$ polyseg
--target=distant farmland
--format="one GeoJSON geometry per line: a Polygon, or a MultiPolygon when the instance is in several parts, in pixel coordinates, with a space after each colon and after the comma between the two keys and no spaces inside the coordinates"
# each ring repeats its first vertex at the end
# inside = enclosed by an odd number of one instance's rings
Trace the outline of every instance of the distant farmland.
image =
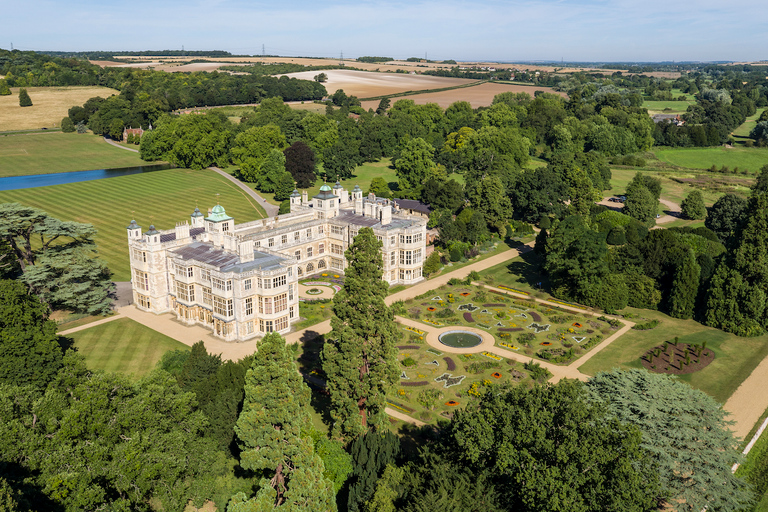
{"type": "Polygon", "coordinates": [[[114,94],[119,94],[119,91],[109,88],[93,86],[74,86],[70,87],[28,87],[27,90],[33,103],[31,107],[19,107],[18,88],[11,88],[13,95],[5,96],[0,96],[0,131],[24,130],[59,127],[63,117],[68,116],[68,109],[76,105],[81,105],[91,98],[97,96],[106,98],[114,94]]]}

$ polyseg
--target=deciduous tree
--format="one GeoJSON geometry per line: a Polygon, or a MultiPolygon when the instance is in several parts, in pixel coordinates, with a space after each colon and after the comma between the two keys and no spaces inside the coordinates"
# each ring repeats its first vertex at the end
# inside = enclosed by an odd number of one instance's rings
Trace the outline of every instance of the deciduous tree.
{"type": "Polygon", "coordinates": [[[684,218],[694,220],[702,219],[706,217],[707,213],[702,194],[699,190],[694,190],[681,202],[681,213],[684,218]]]}
{"type": "Polygon", "coordinates": [[[313,151],[308,145],[301,141],[297,141],[284,150],[285,160],[285,169],[290,173],[298,188],[308,188],[312,186],[316,179],[316,171],[315,156],[313,151]]]}

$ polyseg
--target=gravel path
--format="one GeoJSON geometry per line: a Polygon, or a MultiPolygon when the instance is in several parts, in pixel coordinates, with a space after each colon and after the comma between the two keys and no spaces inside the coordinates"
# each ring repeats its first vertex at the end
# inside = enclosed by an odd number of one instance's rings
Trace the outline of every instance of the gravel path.
{"type": "Polygon", "coordinates": [[[269,203],[252,189],[226,172],[216,167],[209,167],[209,169],[214,171],[225,177],[244,191],[252,198],[256,200],[258,204],[263,207],[268,217],[273,217],[278,215],[279,207],[269,203]]]}
{"type": "Polygon", "coordinates": [[[139,151],[138,149],[127,147],[119,144],[113,140],[106,137],[103,137],[104,141],[111,145],[119,148],[125,150],[138,153],[139,151]]]}

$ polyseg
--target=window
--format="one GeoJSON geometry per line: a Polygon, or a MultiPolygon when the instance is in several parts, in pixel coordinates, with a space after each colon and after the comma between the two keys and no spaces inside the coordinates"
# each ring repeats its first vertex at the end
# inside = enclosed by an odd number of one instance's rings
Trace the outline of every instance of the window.
{"type": "Polygon", "coordinates": [[[335,225],[331,225],[331,232],[332,234],[343,235],[344,231],[344,227],[335,225]]]}
{"type": "Polygon", "coordinates": [[[325,269],[326,267],[326,265],[325,260],[319,260],[318,263],[318,269],[325,269]]]}
{"type": "Polygon", "coordinates": [[[313,248],[311,247],[307,247],[306,252],[307,250],[307,258],[311,258],[313,255],[313,248]]]}
{"type": "Polygon", "coordinates": [[[295,250],[295,259],[298,261],[302,260],[301,259],[301,250],[297,250],[296,252],[295,250]]]}
{"type": "Polygon", "coordinates": [[[292,284],[290,286],[289,284],[288,299],[289,301],[293,301],[294,297],[294,288],[292,284]]]}
{"type": "Polygon", "coordinates": [[[408,270],[401,269],[400,272],[400,280],[406,280],[410,281],[412,278],[412,270],[408,269],[408,270]]]}
{"type": "Polygon", "coordinates": [[[331,268],[341,270],[343,270],[343,260],[335,258],[331,258],[331,268]]]}
{"type": "Polygon", "coordinates": [[[147,309],[149,309],[151,305],[150,302],[150,298],[139,294],[137,294],[137,299],[140,307],[147,309]]]}
{"type": "Polygon", "coordinates": [[[273,322],[270,320],[264,321],[266,320],[261,320],[259,321],[260,331],[263,332],[272,332],[273,330],[273,322]]]}
{"type": "Polygon", "coordinates": [[[283,275],[275,278],[274,277],[273,283],[273,287],[276,288],[285,285],[287,281],[287,276],[283,275]]]}
{"type": "Polygon", "coordinates": [[[405,251],[401,250],[400,253],[400,264],[403,265],[410,265],[413,263],[412,258],[412,251],[405,251]]]}
{"type": "Polygon", "coordinates": [[[306,238],[308,239],[312,239],[312,232],[311,228],[310,228],[306,230],[306,238]]]}
{"type": "Polygon", "coordinates": [[[418,234],[413,235],[413,241],[414,243],[421,242],[422,240],[422,233],[418,233],[418,234]]]}
{"type": "Polygon", "coordinates": [[[390,279],[391,281],[395,281],[396,279],[396,271],[394,270],[392,270],[390,274],[390,279]]]}
{"type": "Polygon", "coordinates": [[[306,271],[308,274],[314,271],[314,265],[311,263],[309,263],[306,268],[306,271]]]}
{"type": "Polygon", "coordinates": [[[212,304],[212,297],[211,288],[203,287],[202,288],[202,298],[203,304],[211,306],[212,304]]]}
{"type": "Polygon", "coordinates": [[[261,278],[257,278],[257,285],[260,290],[262,287],[262,280],[261,278]]]}
{"type": "Polygon", "coordinates": [[[300,239],[300,234],[298,231],[294,233],[294,241],[299,241],[300,239]]]}
{"type": "Polygon", "coordinates": [[[188,267],[187,270],[187,276],[190,277],[194,277],[194,268],[192,267],[188,267]]]}
{"type": "Polygon", "coordinates": [[[320,207],[322,206],[322,201],[321,199],[317,199],[317,206],[320,207]]]}
{"type": "Polygon", "coordinates": [[[194,302],[195,299],[194,294],[194,285],[189,285],[177,281],[175,284],[175,288],[177,299],[187,302],[194,302]]]}
{"type": "Polygon", "coordinates": [[[273,247],[274,245],[274,238],[269,238],[268,241],[268,247],[273,247]]]}
{"type": "Polygon", "coordinates": [[[303,275],[303,271],[301,267],[297,267],[297,276],[299,276],[299,277],[303,275]]]}
{"type": "Polygon", "coordinates": [[[397,253],[396,251],[392,251],[390,255],[390,266],[395,266],[396,264],[396,257],[397,253]]]}
{"type": "Polygon", "coordinates": [[[416,264],[420,263],[422,259],[421,254],[422,254],[422,250],[421,249],[417,249],[413,251],[413,263],[416,264]]]}
{"type": "Polygon", "coordinates": [[[224,232],[228,232],[229,230],[229,224],[228,222],[224,222],[226,223],[222,224],[222,231],[224,232]]]}
{"type": "Polygon", "coordinates": [[[211,277],[210,270],[202,269],[200,270],[201,278],[204,281],[211,281],[211,277]]]}
{"type": "Polygon", "coordinates": [[[262,297],[258,297],[258,312],[261,314],[263,314],[263,299],[262,297]]]}
{"type": "Polygon", "coordinates": [[[376,235],[376,237],[378,241],[383,243],[383,237],[378,235],[376,235]]]}
{"type": "Polygon", "coordinates": [[[244,307],[245,315],[249,316],[253,314],[253,299],[250,297],[245,299],[244,303],[244,307]]]}
{"type": "Polygon", "coordinates": [[[318,226],[318,234],[322,235],[323,233],[324,235],[324,229],[323,225],[319,225],[321,226],[318,226]]]}
{"type": "Polygon", "coordinates": [[[254,331],[254,323],[253,321],[249,321],[244,324],[246,334],[252,334],[254,331]]]}
{"type": "Polygon", "coordinates": [[[274,312],[276,313],[284,311],[287,309],[288,302],[287,297],[289,296],[285,293],[279,295],[274,298],[274,312]]]}
{"type": "Polygon", "coordinates": [[[395,243],[396,238],[395,236],[391,236],[390,239],[390,244],[392,247],[395,243]]]}
{"type": "Polygon", "coordinates": [[[148,274],[145,272],[134,269],[134,284],[137,289],[142,290],[149,291],[149,287],[148,274]]]}
{"type": "Polygon", "coordinates": [[[224,290],[226,285],[225,284],[224,280],[217,278],[212,278],[212,288],[220,290],[224,290]]]}
{"type": "Polygon", "coordinates": [[[422,276],[422,269],[423,268],[419,267],[415,269],[414,268],[413,275],[414,279],[422,276]]]}
{"type": "Polygon", "coordinates": [[[289,309],[289,318],[294,318],[294,308],[292,307],[290,308],[289,309]]]}
{"type": "Polygon", "coordinates": [[[400,243],[403,244],[408,244],[412,243],[412,236],[410,235],[400,235],[400,243]]]}
{"type": "Polygon", "coordinates": [[[272,314],[273,312],[273,299],[270,297],[266,297],[264,298],[263,299],[263,314],[272,314]]]}
{"type": "Polygon", "coordinates": [[[255,243],[255,247],[259,248],[261,243],[260,241],[256,241],[255,243]]]}
{"type": "Polygon", "coordinates": [[[277,319],[275,322],[275,331],[279,331],[287,329],[288,325],[288,316],[277,319]]]}
{"type": "Polygon", "coordinates": [[[324,254],[325,250],[324,245],[324,243],[320,243],[318,246],[318,254],[320,255],[324,254]]]}
{"type": "Polygon", "coordinates": [[[263,288],[266,289],[271,289],[272,285],[272,279],[264,279],[263,282],[263,288]]]}
{"type": "Polygon", "coordinates": [[[281,244],[284,245],[288,243],[288,239],[287,234],[283,234],[281,238],[281,244]]]}
{"type": "Polygon", "coordinates": [[[331,244],[331,252],[334,254],[339,254],[339,255],[343,254],[343,246],[336,244],[331,244]]]}
{"type": "Polygon", "coordinates": [[[138,262],[146,262],[146,253],[135,248],[132,248],[131,254],[133,259],[137,261],[138,262]]]}
{"type": "Polygon", "coordinates": [[[243,285],[244,290],[251,290],[252,288],[252,279],[249,278],[249,279],[244,280],[243,285]]]}
{"type": "Polygon", "coordinates": [[[213,296],[214,301],[213,305],[215,313],[226,317],[230,317],[234,315],[233,299],[225,299],[217,296],[213,296]]]}

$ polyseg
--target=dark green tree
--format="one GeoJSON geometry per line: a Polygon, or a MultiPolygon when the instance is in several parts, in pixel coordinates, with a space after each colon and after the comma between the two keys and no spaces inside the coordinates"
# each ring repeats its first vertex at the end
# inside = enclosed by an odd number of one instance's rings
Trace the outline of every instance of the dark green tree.
{"type": "Polygon", "coordinates": [[[395,345],[396,331],[392,312],[385,302],[388,286],[382,279],[382,269],[381,244],[370,228],[362,228],[345,254],[349,265],[346,271],[344,286],[334,297],[331,324],[332,329],[323,348],[322,358],[331,400],[331,415],[334,421],[333,430],[335,436],[354,437],[372,427],[378,429],[387,421],[384,412],[386,394],[399,376],[395,345]]]}
{"type": "Polygon", "coordinates": [[[423,184],[431,177],[438,178],[440,182],[443,180],[438,171],[437,164],[433,161],[434,149],[428,142],[421,138],[416,138],[406,141],[400,152],[400,156],[394,163],[399,184],[401,190],[409,190],[420,191],[423,184]]]}
{"type": "Polygon", "coordinates": [[[0,382],[11,385],[22,386],[30,385],[42,391],[52,381],[62,366],[63,350],[59,343],[56,324],[48,319],[48,309],[35,295],[30,295],[25,285],[19,281],[0,280],[0,382]]]}
{"type": "Polygon", "coordinates": [[[751,495],[743,481],[733,475],[730,467],[741,459],[737,441],[728,427],[732,423],[726,420],[726,413],[714,399],[669,375],[651,373],[643,370],[614,370],[606,373],[599,373],[587,383],[593,399],[607,407],[610,415],[620,421],[639,429],[642,433],[641,445],[655,459],[663,492],[667,499],[666,507],[682,512],[698,512],[704,509],[724,511],[742,510],[751,495]]]}
{"type": "Polygon", "coordinates": [[[32,291],[51,307],[67,309],[92,314],[104,314],[110,311],[112,300],[108,297],[112,286],[109,270],[102,261],[94,257],[96,250],[94,239],[96,232],[92,225],[59,220],[38,209],[14,203],[0,204],[0,238],[7,243],[23,274],[20,279],[28,285],[32,291]]]}
{"type": "Polygon", "coordinates": [[[681,202],[681,213],[683,218],[694,220],[698,220],[706,217],[707,213],[702,194],[699,190],[694,190],[681,202]]]}
{"type": "Polygon", "coordinates": [[[435,273],[440,270],[441,266],[441,261],[440,254],[435,249],[425,261],[423,269],[423,273],[427,276],[431,275],[435,273]]]}
{"type": "Polygon", "coordinates": [[[400,451],[400,439],[389,431],[383,433],[370,431],[351,442],[349,451],[353,461],[353,470],[349,479],[349,491],[347,508],[349,512],[358,512],[364,510],[364,505],[374,494],[377,482],[387,465],[394,463],[400,451]]]}
{"type": "Polygon", "coordinates": [[[288,200],[296,185],[292,176],[289,172],[285,171],[280,174],[275,186],[275,192],[274,199],[277,201],[283,201],[288,200]]]}
{"type": "Polygon", "coordinates": [[[61,126],[62,132],[67,133],[71,133],[75,132],[75,125],[69,117],[64,117],[61,122],[61,126]]]}
{"type": "Polygon", "coordinates": [[[19,104],[21,107],[25,107],[32,106],[33,104],[31,99],[26,89],[26,88],[20,88],[19,91],[19,104]]]}
{"type": "Polygon", "coordinates": [[[484,394],[479,401],[469,403],[465,409],[457,412],[450,426],[451,439],[463,463],[477,469],[487,469],[496,475],[495,486],[505,510],[554,512],[561,511],[656,511],[660,494],[658,478],[649,453],[640,446],[641,435],[638,429],[606,416],[604,408],[589,403],[586,388],[578,381],[565,380],[553,385],[538,385],[530,389],[518,386],[484,394]]]}
{"type": "Polygon", "coordinates": [[[747,205],[747,200],[741,196],[729,193],[720,197],[713,205],[710,209],[705,221],[705,226],[716,233],[722,243],[727,244],[742,225],[744,221],[743,212],[747,205]]]}
{"type": "Polygon", "coordinates": [[[669,308],[670,316],[683,319],[688,319],[692,317],[695,303],[699,288],[700,276],[700,269],[692,249],[688,249],[683,255],[683,259],[679,263],[676,269],[669,298],[669,308]]]}
{"type": "Polygon", "coordinates": [[[386,114],[387,111],[390,107],[391,103],[389,98],[382,98],[380,101],[378,106],[376,110],[376,114],[381,115],[386,114]]]}
{"type": "Polygon", "coordinates": [[[380,177],[376,177],[371,180],[370,185],[368,189],[368,193],[374,193],[377,197],[390,198],[392,197],[392,193],[389,187],[387,181],[380,177]]]}
{"type": "Polygon", "coordinates": [[[317,512],[335,511],[336,507],[332,483],[323,476],[324,468],[321,458],[314,452],[314,444],[309,434],[311,423],[309,413],[310,391],[299,372],[295,362],[286,349],[284,340],[278,333],[270,333],[259,342],[252,366],[246,374],[244,405],[235,428],[241,449],[240,465],[261,477],[256,495],[250,498],[241,492],[234,496],[227,510],[234,512],[279,509],[295,511],[317,512]]]}
{"type": "Polygon", "coordinates": [[[623,213],[637,220],[646,226],[650,226],[654,224],[658,209],[658,200],[645,186],[638,186],[627,191],[627,198],[623,209],[623,213]]]}

